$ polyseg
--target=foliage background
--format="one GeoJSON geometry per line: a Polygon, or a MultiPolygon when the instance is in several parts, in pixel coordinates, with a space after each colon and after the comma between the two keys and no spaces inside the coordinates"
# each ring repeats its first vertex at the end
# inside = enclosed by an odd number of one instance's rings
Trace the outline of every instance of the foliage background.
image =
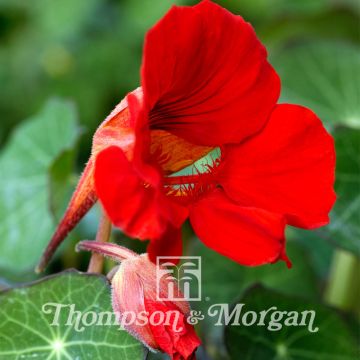
{"type": "MultiPolygon", "coordinates": [[[[92,134],[98,125],[125,94],[138,86],[144,33],[174,4],[194,4],[196,1],[110,0],[0,0],[0,279],[0,288],[7,288],[38,278],[32,271],[60,216],[90,152],[92,134]],[[29,139],[43,149],[47,155],[31,153],[23,144],[29,139]],[[48,98],[66,98],[70,103],[57,100],[48,103],[48,98]],[[30,124],[23,120],[37,114],[30,124]]],[[[358,315],[359,286],[360,194],[359,174],[360,84],[359,21],[360,2],[351,0],[223,0],[217,2],[252,23],[258,35],[267,47],[271,61],[282,78],[282,100],[309,106],[318,114],[335,137],[337,152],[337,184],[338,202],[332,214],[332,224],[317,231],[288,230],[289,252],[295,269],[289,271],[281,264],[254,269],[244,268],[206,249],[194,238],[190,228],[186,228],[187,253],[203,255],[203,292],[211,302],[233,302],[252,291],[248,289],[260,282],[265,286],[263,299],[267,298],[266,291],[274,290],[281,296],[289,296],[320,304],[329,304],[346,313],[349,336],[340,330],[333,340],[314,345],[306,342],[299,348],[309,347],[312,352],[306,356],[291,350],[293,345],[284,348],[281,336],[271,336],[266,346],[256,340],[269,334],[258,334],[251,328],[240,334],[234,334],[232,329],[222,330],[205,323],[198,327],[205,345],[198,355],[203,358],[263,359],[282,358],[319,358],[343,336],[354,338],[346,347],[356,346],[359,340],[358,315]],[[263,347],[271,351],[257,353],[263,347]]],[[[70,267],[85,271],[88,254],[74,254],[74,244],[80,239],[93,238],[96,231],[98,211],[96,207],[82,222],[63,246],[47,271],[52,274],[70,267]]],[[[114,231],[114,240],[140,251],[144,250],[144,244],[128,239],[118,231],[114,231]]],[[[193,306],[204,310],[210,305],[204,302],[193,306]]],[[[338,324],[329,329],[337,332],[338,324]]],[[[345,354],[340,346],[339,353],[345,354]]]]}

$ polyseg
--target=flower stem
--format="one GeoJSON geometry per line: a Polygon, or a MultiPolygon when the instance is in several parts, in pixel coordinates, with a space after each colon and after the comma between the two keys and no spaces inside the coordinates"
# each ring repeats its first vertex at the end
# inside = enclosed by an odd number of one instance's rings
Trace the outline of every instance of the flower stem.
{"type": "Polygon", "coordinates": [[[325,301],[330,304],[344,310],[348,310],[352,309],[356,311],[359,291],[358,275],[360,271],[360,260],[353,254],[345,250],[338,249],[335,252],[330,273],[329,282],[325,294],[325,301]]]}
{"type": "MultiPolygon", "coordinates": [[[[108,242],[111,234],[111,223],[109,219],[105,213],[103,211],[100,221],[98,229],[96,236],[96,241],[101,242],[108,242]]],[[[97,253],[93,253],[91,257],[87,272],[96,273],[102,273],[104,259],[102,255],[97,253]]]]}

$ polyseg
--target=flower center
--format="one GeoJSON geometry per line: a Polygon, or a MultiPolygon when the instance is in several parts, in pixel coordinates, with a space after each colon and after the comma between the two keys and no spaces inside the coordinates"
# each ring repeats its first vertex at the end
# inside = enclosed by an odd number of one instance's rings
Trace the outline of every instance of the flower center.
{"type": "Polygon", "coordinates": [[[178,172],[164,178],[163,183],[166,194],[174,198],[174,200],[187,203],[199,198],[211,190],[218,186],[217,177],[217,169],[221,160],[221,152],[219,148],[216,148],[205,156],[198,160],[193,164],[185,168],[178,172]]]}
{"type": "Polygon", "coordinates": [[[197,145],[191,143],[182,138],[163,130],[151,130],[150,133],[151,140],[150,149],[150,153],[155,162],[160,165],[161,168],[164,175],[168,176],[172,174],[177,173],[186,168],[192,165],[200,159],[201,159],[214,149],[212,147],[197,145]]]}

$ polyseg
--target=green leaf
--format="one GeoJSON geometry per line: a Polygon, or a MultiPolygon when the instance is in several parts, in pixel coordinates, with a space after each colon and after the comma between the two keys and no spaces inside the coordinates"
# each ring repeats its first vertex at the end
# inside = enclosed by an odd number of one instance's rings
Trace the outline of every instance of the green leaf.
{"type": "Polygon", "coordinates": [[[307,245],[315,263],[317,268],[323,277],[327,275],[333,251],[329,247],[339,247],[354,253],[360,256],[360,192],[360,157],[359,153],[360,143],[360,131],[355,129],[351,129],[344,127],[339,127],[334,133],[337,160],[335,190],[338,198],[330,215],[330,222],[328,225],[312,231],[306,231],[299,229],[291,228],[291,236],[296,239],[307,245]]]}
{"type": "MultiPolygon", "coordinates": [[[[76,331],[76,316],[66,325],[71,309],[67,306],[62,308],[58,320],[58,325],[52,325],[55,313],[55,306],[44,305],[51,302],[66,305],[74,304],[74,310],[82,313],[93,312],[88,321],[89,324],[95,313],[106,311],[111,312],[110,287],[105,277],[100,275],[84,274],[74,271],[67,271],[58,275],[47,277],[40,281],[7,291],[0,294],[0,360],[29,359],[79,359],[83,360],[92,359],[143,359],[144,355],[143,346],[126,332],[120,329],[118,325],[100,325],[84,326],[84,331],[76,331]]],[[[80,320],[78,329],[82,329],[80,320]]]]}
{"type": "Polygon", "coordinates": [[[287,243],[287,252],[289,257],[293,263],[293,267],[288,269],[285,263],[281,261],[274,264],[270,264],[257,267],[245,267],[211,250],[205,246],[199,241],[197,241],[192,252],[194,255],[201,256],[202,262],[202,288],[203,298],[211,303],[228,302],[232,302],[244,290],[251,284],[255,282],[260,282],[274,289],[280,290],[293,295],[302,295],[310,297],[316,297],[317,291],[314,274],[308,260],[307,255],[301,246],[293,242],[287,243]]]}
{"type": "Polygon", "coordinates": [[[272,61],[282,80],[282,101],[299,104],[309,107],[330,127],[341,124],[360,129],[360,53],[358,48],[344,43],[317,42],[313,44],[300,45],[290,49],[286,49],[275,56],[272,61]]]}
{"type": "Polygon", "coordinates": [[[258,321],[253,325],[249,326],[239,325],[227,325],[225,331],[225,341],[231,359],[246,359],[250,360],[267,359],[301,360],[316,359],[339,360],[355,360],[357,356],[357,349],[355,337],[338,313],[333,309],[320,304],[285,296],[273,291],[260,287],[256,287],[249,290],[236,304],[244,304],[240,318],[248,311],[255,311],[259,320],[260,312],[275,306],[278,311],[296,311],[300,313],[297,321],[298,325],[302,317],[301,311],[314,310],[316,314],[311,329],[319,328],[318,332],[308,332],[311,315],[308,314],[303,326],[285,326],[284,323],[289,314],[282,314],[283,320],[279,321],[283,326],[277,331],[268,329],[271,317],[279,316],[269,312],[266,316],[263,326],[257,326],[258,321]]]}
{"type": "Polygon", "coordinates": [[[335,188],[337,195],[337,200],[334,208],[331,214],[331,221],[329,225],[322,229],[322,234],[338,246],[360,255],[360,203],[360,157],[359,153],[360,143],[360,131],[343,128],[336,130],[335,139],[337,159],[336,180],[335,188]]]}
{"type": "Polygon", "coordinates": [[[338,198],[330,215],[330,222],[328,225],[313,231],[305,231],[298,229],[292,229],[293,237],[298,239],[302,238],[305,242],[312,243],[308,246],[314,246],[318,256],[322,252],[322,259],[317,259],[318,266],[322,261],[322,269],[328,267],[331,255],[325,244],[318,241],[314,244],[313,237],[327,241],[330,245],[344,249],[360,255],[360,223],[359,219],[360,209],[360,179],[359,175],[360,171],[360,158],[359,154],[360,138],[360,131],[358,130],[342,127],[337,129],[334,133],[337,160],[335,190],[338,198]]]}
{"type": "MultiPolygon", "coordinates": [[[[192,302],[192,308],[200,311],[205,314],[208,308],[213,304],[220,303],[233,303],[239,295],[251,285],[255,283],[261,283],[273,289],[279,290],[286,294],[306,296],[311,299],[316,298],[319,292],[317,286],[314,272],[306,254],[301,246],[293,242],[289,242],[287,246],[287,253],[293,263],[292,269],[288,269],[284,262],[256,267],[248,267],[242,266],[204,246],[200,241],[196,241],[193,251],[190,253],[201,257],[202,261],[202,302],[192,302]]],[[[214,326],[215,320],[210,317],[206,317],[200,324],[204,342],[210,338],[220,346],[221,342],[221,333],[219,327],[214,326]]]]}
{"type": "Polygon", "coordinates": [[[328,276],[335,248],[319,231],[299,229],[300,228],[289,227],[287,234],[287,239],[290,240],[290,239],[299,243],[306,249],[312,266],[316,274],[319,279],[326,280],[327,276],[328,276]]]}
{"type": "Polygon", "coordinates": [[[59,157],[53,162],[49,170],[49,186],[50,198],[49,200],[51,212],[56,220],[59,221],[66,209],[72,194],[76,186],[77,176],[74,176],[73,170],[75,161],[75,153],[74,149],[70,149],[61,153],[59,157]]]}
{"type": "Polygon", "coordinates": [[[74,108],[70,103],[58,100],[51,100],[39,114],[23,123],[13,134],[0,156],[0,167],[1,171],[0,186],[0,268],[21,272],[28,270],[36,264],[55,227],[50,211],[49,197],[50,179],[49,172],[55,160],[65,151],[72,149],[79,135],[74,108]]]}

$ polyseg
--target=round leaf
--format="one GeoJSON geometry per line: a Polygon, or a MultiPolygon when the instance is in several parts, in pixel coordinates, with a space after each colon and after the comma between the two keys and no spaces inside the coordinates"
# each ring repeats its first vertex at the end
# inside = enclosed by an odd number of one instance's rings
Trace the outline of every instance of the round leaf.
{"type": "MultiPolygon", "coordinates": [[[[250,360],[269,359],[305,360],[309,359],[350,360],[356,359],[357,349],[355,337],[350,331],[347,325],[335,310],[320,304],[288,297],[260,287],[251,288],[237,304],[244,304],[240,318],[240,325],[234,325],[228,324],[225,330],[225,341],[231,359],[246,359],[250,360]],[[241,325],[246,320],[241,320],[248,311],[254,311],[258,317],[252,326],[241,325]],[[277,307],[266,314],[263,326],[257,326],[261,311],[267,310],[273,307],[277,307]],[[315,317],[311,323],[311,312],[303,319],[302,311],[315,311],[315,317]],[[275,320],[275,315],[280,319],[280,314],[274,315],[274,311],[284,311],[288,312],[282,315],[282,320],[275,320]],[[285,320],[294,315],[293,321],[287,322],[293,326],[285,326],[285,320]],[[279,325],[269,326],[272,317],[279,325]],[[294,314],[287,314],[291,311],[299,314],[296,320],[294,314]],[[309,328],[315,331],[318,326],[318,332],[310,332],[309,328]],[[299,324],[304,319],[304,325],[299,324]]],[[[252,316],[246,316],[249,320],[252,316]]]]}
{"type": "Polygon", "coordinates": [[[299,45],[291,49],[287,49],[275,56],[272,61],[282,80],[282,101],[304,105],[312,109],[330,127],[337,124],[341,124],[360,129],[360,53],[358,48],[344,43],[317,42],[316,44],[299,45]]]}
{"type": "Polygon", "coordinates": [[[359,192],[360,186],[360,160],[359,153],[360,131],[343,128],[336,130],[335,139],[337,159],[336,180],[335,188],[337,195],[337,200],[331,215],[331,221],[329,225],[321,230],[323,234],[338,246],[360,255],[360,223],[359,219],[360,209],[360,196],[359,192]]]}
{"type": "Polygon", "coordinates": [[[70,103],[58,100],[51,100],[39,114],[25,122],[17,129],[0,155],[0,238],[0,268],[20,272],[30,269],[36,264],[43,249],[50,238],[55,226],[50,210],[50,198],[49,194],[50,182],[50,169],[55,161],[63,152],[73,148],[80,132],[76,122],[76,112],[70,103]]]}
{"type": "MultiPolygon", "coordinates": [[[[111,312],[110,287],[105,277],[99,275],[84,274],[74,271],[67,271],[55,276],[51,276],[40,281],[7,291],[0,294],[0,360],[31,359],[35,358],[40,360],[77,359],[85,360],[96,359],[130,359],[135,360],[144,358],[144,350],[142,345],[117,325],[99,325],[85,326],[83,331],[76,331],[76,315],[70,318],[70,307],[62,308],[56,325],[50,325],[54,322],[55,308],[47,303],[55,303],[66,305],[73,305],[75,310],[84,314],[88,313],[111,312]],[[69,325],[65,324],[70,319],[69,325]]],[[[83,317],[77,328],[81,329],[85,317],[83,317]]],[[[92,319],[88,316],[87,323],[92,319]]]]}

